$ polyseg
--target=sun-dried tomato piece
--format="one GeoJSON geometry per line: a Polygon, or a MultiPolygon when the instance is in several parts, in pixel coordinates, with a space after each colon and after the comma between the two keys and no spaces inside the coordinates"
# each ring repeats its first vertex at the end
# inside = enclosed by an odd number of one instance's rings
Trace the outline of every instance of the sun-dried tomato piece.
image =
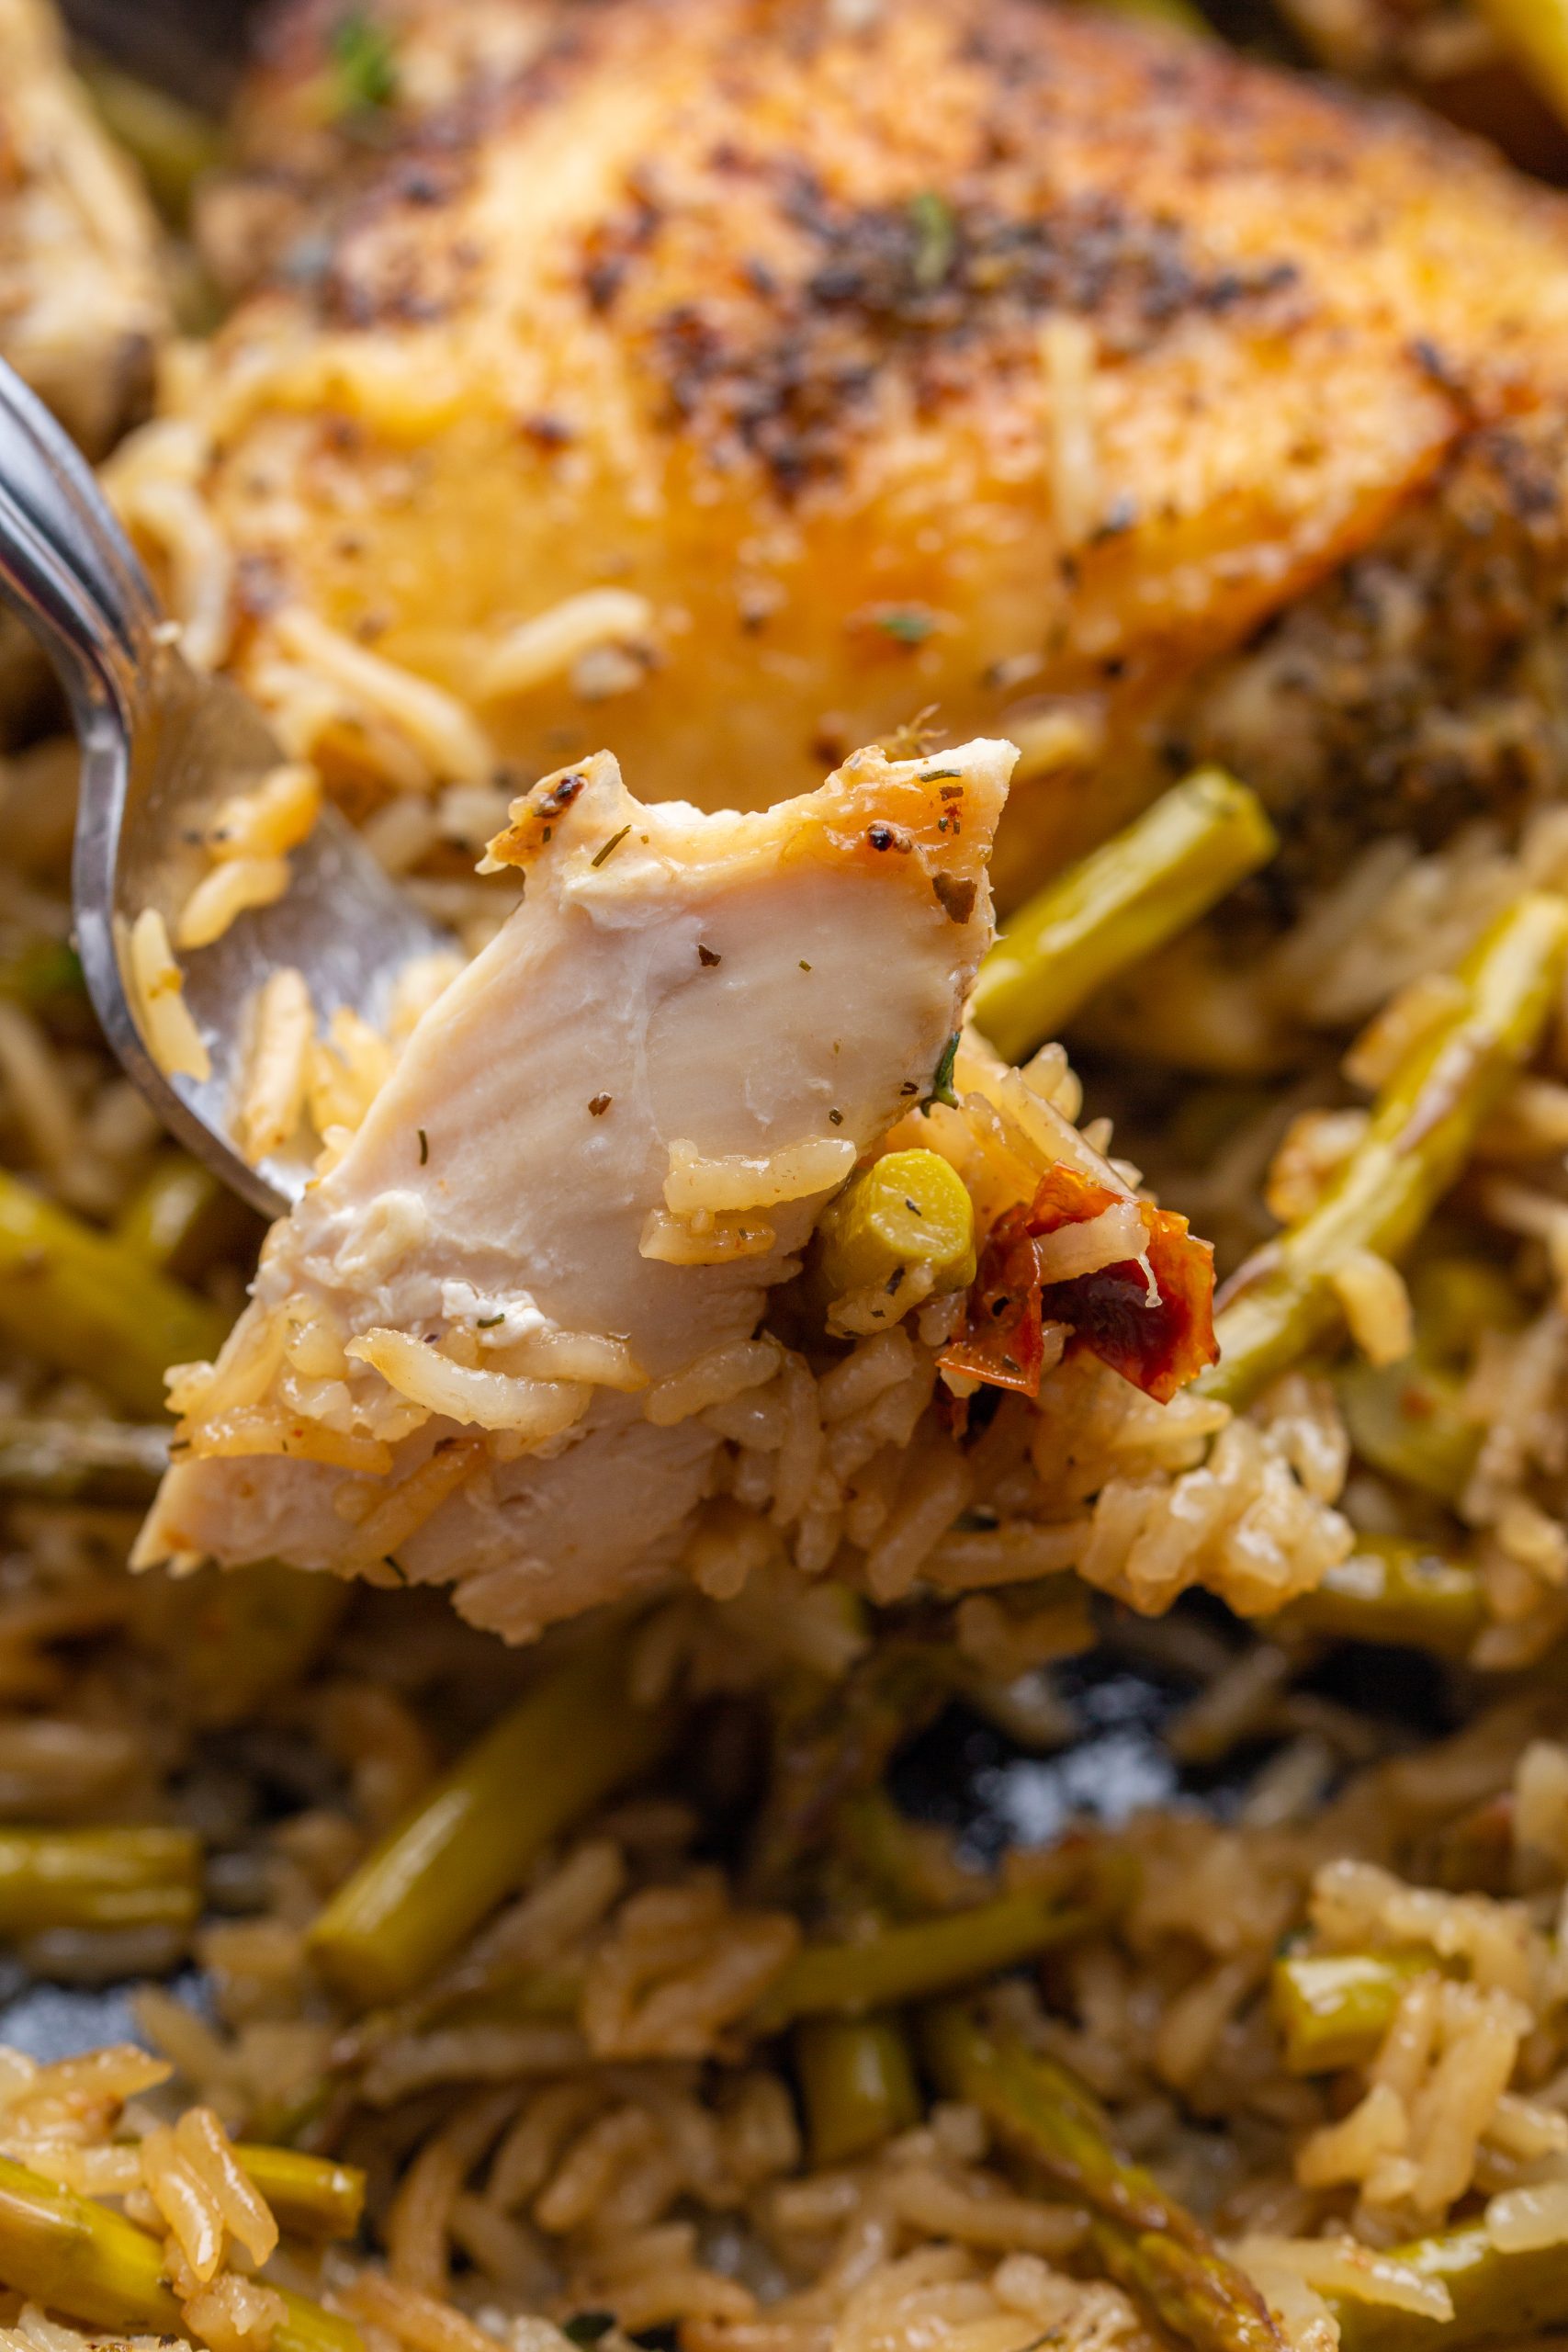
{"type": "Polygon", "coordinates": [[[1027,1211],[1014,1206],[998,1216],[986,1243],[969,1295],[964,1330],[943,1351],[939,1360],[943,1368],[1034,1397],[1038,1394],[1043,1354],[1041,1284],[1027,1211]]]}
{"type": "Polygon", "coordinates": [[[1138,1260],[1122,1261],[1043,1288],[1032,1240],[1098,1216],[1122,1196],[1064,1163],[1044,1175],[1027,1211],[1014,1207],[998,1218],[986,1245],[970,1297],[964,1331],[942,1353],[942,1366],[982,1381],[1037,1396],[1043,1357],[1043,1326],[1047,1321],[1070,1327],[1069,1348],[1085,1348],[1155,1400],[1165,1404],[1217,1354],[1213,1328],[1213,1247],[1191,1235],[1185,1218],[1143,1201],[1137,1204],[1147,1238],[1145,1252],[1154,1287],[1138,1260]]]}

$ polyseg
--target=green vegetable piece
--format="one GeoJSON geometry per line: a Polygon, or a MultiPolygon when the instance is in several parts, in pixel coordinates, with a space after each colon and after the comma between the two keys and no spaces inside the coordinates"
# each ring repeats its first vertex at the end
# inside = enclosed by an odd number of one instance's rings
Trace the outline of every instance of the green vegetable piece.
{"type": "Polygon", "coordinates": [[[1335,1391],[1352,1442],[1364,1462],[1448,1504],[1456,1501],[1470,1476],[1481,1441],[1481,1429],[1462,1412],[1463,1384],[1457,1376],[1426,1361],[1418,1351],[1393,1365],[1377,1366],[1359,1359],[1339,1366],[1334,1376],[1335,1391]]]}
{"type": "Polygon", "coordinates": [[[547,1841],[662,1756],[673,1738],[677,1719],[671,1708],[643,1708],[631,1702],[616,1643],[608,1642],[571,1657],[546,1675],[442,1777],[408,1818],[390,1832],[335,1894],[309,1930],[309,1945],[323,1973],[365,2005],[399,2000],[421,1985],[519,1882],[547,1841]]]}
{"type": "Polygon", "coordinates": [[[807,1945],[796,1953],[768,1989],[751,2020],[760,2031],[769,2031],[800,2018],[858,2015],[945,1993],[1032,1958],[1102,1923],[1109,1906],[1103,1899],[1072,1903],[1031,1891],[922,1921],[896,1925],[856,1943],[807,1945]]]}
{"type": "Polygon", "coordinates": [[[1518,1330],[1528,1319],[1528,1310],[1504,1271],[1483,1259],[1454,1253],[1426,1258],[1410,1272],[1409,1283],[1418,1341],[1424,1354],[1446,1370],[1467,1370],[1473,1360],[1479,1340],[1489,1330],[1518,1330]]]}
{"type": "Polygon", "coordinates": [[[1407,1645],[1450,1657],[1465,1657],[1490,1617],[1479,1574],[1472,1565],[1444,1557],[1414,1542],[1360,1535],[1350,1559],[1328,1570],[1319,1587],[1292,1602],[1276,1622],[1283,1628],[1355,1640],[1407,1645]]]}
{"type": "MultiPolygon", "coordinates": [[[[108,2207],[60,2188],[8,2158],[0,2157],[0,2283],[57,2313],[119,2335],[150,2332],[176,2338],[184,2334],[180,2310],[167,2284],[164,2244],[108,2207]]],[[[293,2291],[279,2288],[287,2313],[272,2337],[273,2352],[364,2352],[357,2328],[293,2291]]]]}
{"type": "Polygon", "coordinates": [[[242,2142],[234,2150],[240,2165],[272,2210],[283,2232],[300,2236],[334,2239],[351,2238],[358,2229],[365,2204],[366,2177],[360,2167],[288,2148],[242,2142]]]}
{"type": "Polygon", "coordinates": [[[1415,1978],[1440,1965],[1436,1954],[1427,1951],[1334,1954],[1285,1954],[1274,1965],[1271,1992],[1273,2012],[1283,2039],[1286,2068],[1299,2075],[1329,2073],[1370,2060],[1392,2021],[1404,1990],[1415,1978]]]}
{"type": "Polygon", "coordinates": [[[167,1426],[0,1414],[0,1492],[31,1498],[143,1506],[151,1500],[168,1459],[167,1426]]]}
{"type": "Polygon", "coordinates": [[[392,38],[388,28],[362,10],[355,7],[341,17],[331,33],[330,50],[341,112],[351,114],[372,112],[389,107],[399,94],[399,76],[392,38]]]}
{"type": "Polygon", "coordinates": [[[1568,123],[1568,8],[1563,0],[1481,0],[1481,14],[1551,109],[1563,121],[1568,123]]]}
{"type": "Polygon", "coordinates": [[[272,2335],[270,2352],[364,2352],[364,2339],[355,2324],[287,2288],[274,2286],[285,2304],[285,2317],[272,2335]]]}
{"type": "Polygon", "coordinates": [[[71,2318],[114,2330],[150,2329],[164,2334],[181,2329],[180,2311],[165,2282],[164,2245],[116,2211],[58,2187],[10,2159],[0,2156],[0,2280],[8,2288],[71,2318]]]}
{"type": "Polygon", "coordinates": [[[78,66],[98,114],[112,135],[140,166],[161,213],[175,226],[186,222],[197,182],[222,161],[224,141],[213,119],[163,90],[94,56],[82,61],[78,66]]]}
{"type": "Polygon", "coordinates": [[[793,2055],[805,2106],[811,2161],[819,2167],[842,2163],[866,2152],[919,2120],[920,2106],[908,2040],[899,2023],[886,2016],[858,2018],[818,2018],[804,2022],[795,2029],[793,2055]]]}
{"type": "Polygon", "coordinates": [[[133,1623],[133,1638],[152,1654],[177,1657],[199,1722],[216,1729],[243,1720],[275,1691],[292,1685],[323,1648],[349,1603],[349,1588],[333,1576],[299,1570],[276,1560],[233,1569],[203,1568],[190,1576],[143,1588],[144,1602],[133,1623]]]}
{"type": "Polygon", "coordinates": [[[1193,1391],[1241,1407],[1340,1327],[1340,1311],[1329,1278],[1353,1251],[1369,1250],[1397,1260],[1461,1171],[1479,1131],[1516,1072],[1533,1053],[1557,991],[1568,941],[1568,900],[1544,894],[1526,894],[1493,923],[1459,968],[1466,1002],[1409,1054],[1378,1097],[1365,1138],[1312,1213],[1268,1244],[1237,1277],[1215,1322],[1221,1359],[1196,1381],[1193,1391]]]}
{"type": "Polygon", "coordinates": [[[955,216],[948,200],[936,191],[929,189],[919,192],[909,201],[908,213],[916,242],[910,270],[918,292],[931,293],[946,278],[956,252],[957,237],[955,216]]]}
{"type": "Polygon", "coordinates": [[[209,1247],[220,1241],[232,1220],[233,1199],[209,1170],[181,1151],[162,1155],[143,1182],[132,1193],[115,1226],[115,1238],[149,1264],[186,1280],[199,1272],[209,1247]]]}
{"type": "Polygon", "coordinates": [[[1213,39],[1213,29],[1200,9],[1190,5],[1188,0],[1101,0],[1111,12],[1134,20],[1161,26],[1199,38],[1213,39]]]}
{"type": "Polygon", "coordinates": [[[1258,797],[1218,768],[1203,768],[1167,793],[1135,822],[1043,888],[1010,918],[981,969],[971,1010],[974,1022],[1006,1058],[1019,1062],[1060,1030],[1102,984],[1183,931],[1276,853],[1277,839],[1258,797]]]}
{"type": "Polygon", "coordinates": [[[164,1370],[171,1364],[215,1355],[227,1329],[227,1318],[206,1301],[166,1277],[121,1243],[101,1235],[11,1175],[0,1170],[0,1334],[57,1369],[90,1379],[133,1414],[152,1419],[163,1411],[164,1370]]]}
{"type": "Polygon", "coordinates": [[[1393,2256],[1447,2287],[1453,2303],[1453,2318],[1444,2321],[1342,2295],[1327,2299],[1339,2324],[1341,2352],[1462,2352],[1481,2342],[1517,2343],[1568,2322],[1568,2260],[1561,2245],[1507,2253],[1492,2246],[1483,2222],[1478,2222],[1388,2250],[1393,2256]]]}
{"type": "Polygon", "coordinates": [[[164,1826],[52,1829],[0,1826],[0,1936],[11,1939],[66,1928],[93,1929],[141,1927],[191,1928],[199,1915],[203,1861],[198,1839],[189,1830],[164,1826]]]}
{"type": "Polygon", "coordinates": [[[822,1217],[818,1229],[814,1281],[828,1301],[853,1291],[873,1287],[895,1293],[911,1269],[929,1264],[938,1291],[968,1287],[976,1272],[973,1204],[962,1179],[949,1162],[933,1151],[917,1148],[891,1153],[853,1175],[822,1217]]]}
{"type": "Polygon", "coordinates": [[[12,956],[0,960],[0,995],[9,996],[33,1008],[46,1007],[62,998],[85,998],[85,980],[79,957],[67,942],[51,939],[37,939],[12,956]]]}
{"type": "Polygon", "coordinates": [[[1043,2172],[1058,2194],[1090,2211],[1092,2244],[1111,2276],[1154,2313],[1164,2328],[1201,2352],[1282,2352],[1283,2338],[1257,2289],[1218,2249],[1192,2215],[1168,2195],[1149,2173],[1117,2151],[1097,2101],[1068,2069],[1013,2037],[992,2036],[961,2003],[947,2003],[928,2013],[922,2041],[928,2063],[942,2089],[979,2108],[1001,2137],[1043,2172]]]}

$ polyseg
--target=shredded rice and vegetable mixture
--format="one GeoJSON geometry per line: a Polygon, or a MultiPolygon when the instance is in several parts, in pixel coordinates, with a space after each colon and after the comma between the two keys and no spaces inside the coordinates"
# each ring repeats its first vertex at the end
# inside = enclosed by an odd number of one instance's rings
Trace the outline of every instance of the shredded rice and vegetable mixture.
{"type": "MultiPolygon", "coordinates": [[[[255,1265],[260,1224],[167,1140],[96,1038],[69,939],[73,752],[44,719],[29,673],[0,778],[0,1910],[9,2018],[0,2053],[0,2336],[12,2352],[188,2341],[215,2352],[1435,2352],[1568,2330],[1568,835],[1554,796],[1365,841],[1259,925],[1280,841],[1261,799],[1215,766],[1182,775],[1109,841],[1019,896],[927,1090],[841,1182],[759,1328],[646,1391],[656,1427],[701,1426],[712,1460],[680,1557],[624,1598],[512,1649],[407,1581],[396,1554],[458,1476],[536,1441],[501,1418],[365,1510],[340,1577],[286,1566],[126,1566],[171,1450],[208,1459],[305,1457],[368,1476],[452,1394],[447,1355],[377,1388],[328,1334],[330,1363],[222,1350],[255,1265]]],[[[249,581],[205,497],[200,351],[169,345],[159,414],[120,447],[108,478],[199,667],[261,616],[288,760],[214,816],[180,910],[141,917],[130,951],[148,1039],[169,1071],[203,1068],[180,962],[273,902],[329,798],[475,955],[520,901],[515,872],[471,872],[491,837],[537,813],[524,777],[496,771],[475,710],[567,677],[587,703],[628,692],[650,666],[649,599],[615,584],[569,594],[492,645],[469,702],[249,581]]],[[[462,956],[410,971],[385,1030],[314,1006],[298,972],[267,983],[235,1129],[254,1161],[293,1142],[337,1164],[462,956]]],[[[206,184],[204,266],[230,290],[254,277],[320,175],[373,175],[397,104],[444,97],[421,41],[350,10],[331,29],[332,89],[278,120],[301,145],[272,189],[206,184]]],[[[1305,2],[1292,12],[1334,63],[1495,53],[1518,11],[1414,10],[1394,35],[1305,2]]],[[[742,1202],[693,1153],[649,1254],[695,1266],[765,1246],[778,1167],[742,1202]]],[[[187,183],[213,140],[167,103],[108,75],[99,101],[181,220],[174,288],[192,307],[187,183]]],[[[636,1388],[613,1339],[556,1333],[558,1385],[636,1388]]],[[[1032,716],[1024,775],[1077,759],[1067,707],[1032,716]]],[[[956,232],[931,198],[912,260],[938,286],[956,232]]],[[[1061,391],[1084,356],[1065,314],[1042,346],[1061,391]]],[[[913,713],[890,759],[940,759],[942,724],[913,713]]],[[[507,51],[508,12],[471,6],[476,55],[507,51]]],[[[943,911],[966,923],[976,887],[937,876],[943,911]]]]}

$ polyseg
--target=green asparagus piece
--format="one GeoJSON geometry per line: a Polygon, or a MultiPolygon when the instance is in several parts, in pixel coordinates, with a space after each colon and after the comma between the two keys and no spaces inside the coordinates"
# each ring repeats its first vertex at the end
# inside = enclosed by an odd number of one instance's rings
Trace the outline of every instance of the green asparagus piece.
{"type": "Polygon", "coordinates": [[[1365,1138],[1315,1209],[1269,1244],[1238,1275],[1215,1323],[1221,1359],[1194,1383],[1194,1391],[1240,1407],[1337,1329],[1340,1313],[1329,1278],[1352,1252],[1365,1250],[1396,1260],[1408,1248],[1438,1201],[1459,1177],[1478,1132],[1516,1071],[1532,1054],[1556,994],[1568,942],[1568,900],[1543,894],[1525,894],[1491,926],[1460,967],[1465,1004],[1412,1052],[1379,1095],[1365,1138]]]}
{"type": "Polygon", "coordinates": [[[164,2278],[164,2252],[160,2243],[114,2211],[58,2187],[8,2158],[0,2157],[0,2283],[68,2317],[111,2329],[172,2332],[180,2328],[180,2312],[164,2278]]]}
{"type": "Polygon", "coordinates": [[[196,1714],[205,1727],[220,1728],[245,1719],[271,1694],[292,1684],[323,1647],[351,1600],[349,1589],[333,1576],[301,1571],[278,1561],[267,1561],[235,1569],[203,1568],[190,1577],[138,1582],[133,1637],[152,1652],[179,1657],[183,1686],[191,1690],[196,1714]]]}
{"type": "Polygon", "coordinates": [[[51,1829],[0,1826],[0,1936],[11,1939],[64,1928],[104,1928],[154,1926],[190,1928],[197,1917],[201,1901],[202,1860],[198,1839],[188,1830],[164,1826],[51,1829]]]}
{"type": "Polygon", "coordinates": [[[1561,120],[1568,121],[1568,8],[1563,0],[1481,0],[1481,12],[1500,41],[1561,120]]]}
{"type": "Polygon", "coordinates": [[[1406,1987],[1416,1977],[1441,1965],[1434,1951],[1419,1950],[1404,1951],[1283,1955],[1274,1965],[1271,2005],[1283,2039],[1285,2064],[1290,2071],[1303,2075],[1332,2072],[1370,2060],[1392,2021],[1406,1987]]]}
{"type": "Polygon", "coordinates": [[[1464,1488],[1480,1446],[1481,1430],[1462,1411],[1463,1382],[1426,1360],[1418,1350],[1397,1364],[1378,1366],[1359,1359],[1338,1367],[1333,1381],[1341,1413],[1354,1447],[1363,1461],[1444,1503],[1454,1504],[1464,1488]]]}
{"type": "Polygon", "coordinates": [[[811,2160],[818,2166],[836,2165],[858,2156],[918,2120],[920,2106],[907,2035],[895,2018],[880,2016],[861,2018],[817,2018],[803,2022],[795,2030],[794,2058],[805,2106],[811,2160]]]}
{"type": "Polygon", "coordinates": [[[1216,767],[1201,770],[1169,791],[1132,825],[1044,888],[1011,916],[982,967],[971,1010],[976,1023],[1008,1060],[1020,1061],[1061,1028],[1101,984],[1190,925],[1233,887],[1272,857],[1278,842],[1261,805],[1252,793],[1216,767]]]}
{"type": "Polygon", "coordinates": [[[306,2237],[349,2238],[357,2231],[364,2208],[367,2177],[357,2166],[268,2144],[242,2143],[234,2149],[239,2163],[273,2211],[282,2232],[306,2237]]]}
{"type": "MultiPolygon", "coordinates": [[[[182,2331],[181,2313],[165,2277],[162,2243],[108,2207],[59,2187],[7,2158],[0,2157],[0,2283],[70,2319],[123,2334],[133,2331],[173,2335],[182,2331]]],[[[273,2335],[274,2352],[364,2352],[358,2329],[301,2296],[279,2288],[287,2315],[273,2335]]]]}
{"type": "Polygon", "coordinates": [[[187,1282],[198,1275],[209,1253],[222,1243],[226,1234],[235,1233],[248,1213],[206,1168],[181,1151],[165,1152],[130,1196],[115,1225],[116,1238],[149,1264],[187,1282]]]}
{"type": "Polygon", "coordinates": [[[678,1721],[671,1707],[641,1708],[629,1699],[625,1666],[612,1639],[570,1659],[547,1675],[445,1774],[410,1816],[384,1838],[326,1905],[309,1932],[310,1948],[320,1966],[343,1990],[366,2004],[400,2000],[430,1976],[522,1878],[548,1840],[625,1782],[650,1766],[669,1747],[678,1721]]]}
{"type": "Polygon", "coordinates": [[[1474,2222],[1448,2232],[1388,2249],[1392,2256],[1448,2287],[1454,2316],[1447,2322],[1343,2295],[1327,2298],[1339,2324],[1341,2352],[1461,2352],[1481,2342],[1518,2342],[1568,2322],[1568,2265],[1562,2245],[1520,2251],[1503,2251],[1492,2246],[1483,2222],[1474,2222]]]}
{"type": "Polygon", "coordinates": [[[32,940],[17,954],[0,958],[0,993],[35,1009],[47,1007],[64,998],[85,999],[85,984],[81,963],[73,949],[64,941],[40,937],[32,940]]]}
{"type": "Polygon", "coordinates": [[[1416,1543],[1361,1534],[1351,1558],[1326,1572],[1319,1587],[1292,1601],[1276,1621],[1280,1628],[1361,1641],[1408,1645],[1454,1657],[1465,1657],[1489,1618],[1480,1576],[1472,1566],[1443,1556],[1416,1543]]]}
{"type": "Polygon", "coordinates": [[[167,1427],[102,1420],[85,1421],[17,1414],[0,1415],[0,1492],[42,1498],[133,1505],[150,1501],[168,1458],[167,1427]]]}
{"type": "Polygon", "coordinates": [[[865,1940],[852,1943],[808,1945],[795,1953],[766,1992],[751,2020],[763,2032],[806,2017],[855,2016],[947,1992],[1040,1954],[1104,1922],[1107,1907],[1103,1900],[1064,1901],[1055,1894],[1029,1891],[937,1917],[889,1927],[865,1940]]]}
{"type": "Polygon", "coordinates": [[[1213,29],[1201,11],[1185,0],[1101,0],[1111,13],[1182,32],[1196,38],[1213,39],[1213,29]]]}
{"type": "Polygon", "coordinates": [[[222,133],[209,115],[187,106],[161,88],[120,70],[96,56],[89,56],[78,65],[96,110],[116,141],[130,153],[145,177],[161,213],[177,226],[185,221],[197,181],[221,161],[224,150],[222,133]]]}
{"type": "Polygon", "coordinates": [[[1062,2197],[1089,2210],[1094,2247],[1113,2279],[1147,2306],[1165,2328],[1201,2352],[1282,2352],[1283,2338],[1256,2287],[1223,2256],[1191,2214],[1168,2196],[1149,2173],[1117,2152],[1096,2100],[1066,2067],[1012,2037],[992,2036],[963,2004],[953,2002],[932,2008],[925,2019],[924,2046],[929,2064],[941,2088],[978,2107],[1003,2138],[1040,2168],[1062,2197]]]}
{"type": "Polygon", "coordinates": [[[1524,1327],[1529,1311],[1505,1271],[1484,1259],[1459,1252],[1424,1253],[1408,1276],[1418,1343],[1427,1358],[1449,1371],[1469,1371],[1481,1339],[1488,1331],[1512,1332],[1524,1327]]]}
{"type": "Polygon", "coordinates": [[[876,1785],[893,1751],[931,1722],[953,1691],[962,1666],[950,1644],[895,1634],[880,1640],[837,1682],[803,1674],[780,1684],[772,1696],[774,1713],[771,1778],[752,1843],[747,1880],[749,1893],[758,1900],[775,1901],[792,1896],[802,1864],[831,1837],[845,1801],[876,1785]]]}
{"type": "Polygon", "coordinates": [[[285,2317],[274,2332],[268,2352],[364,2352],[364,2339],[355,2324],[288,2289],[275,2285],[272,2290],[279,2294],[285,2306],[285,2317]]]}
{"type": "Polygon", "coordinates": [[[144,1262],[136,1252],[94,1230],[12,1176],[0,1170],[0,1331],[26,1351],[40,1356],[56,1368],[91,1379],[133,1414],[153,1418],[163,1410],[164,1373],[169,1364],[213,1356],[224,1337],[227,1320],[215,1307],[144,1262]]]}

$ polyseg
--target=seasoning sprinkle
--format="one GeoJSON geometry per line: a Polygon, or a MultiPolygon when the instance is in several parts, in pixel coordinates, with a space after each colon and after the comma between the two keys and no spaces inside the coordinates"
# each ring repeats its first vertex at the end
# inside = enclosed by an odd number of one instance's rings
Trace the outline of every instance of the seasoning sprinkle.
{"type": "Polygon", "coordinates": [[[591,1116],[597,1118],[603,1115],[611,1105],[612,1098],[610,1094],[602,1092],[591,1099],[587,1106],[591,1116]]]}
{"type": "Polygon", "coordinates": [[[933,632],[937,625],[933,614],[919,606],[896,606],[885,609],[876,616],[877,625],[885,634],[900,643],[913,647],[922,645],[933,632]]]}
{"type": "Polygon", "coordinates": [[[931,1089],[919,1106],[927,1117],[933,1103],[941,1103],[948,1107],[957,1107],[957,1098],[953,1086],[953,1078],[960,1038],[956,1031],[949,1038],[934,1072],[931,1089]]]}
{"type": "Polygon", "coordinates": [[[697,951],[700,964],[707,968],[716,967],[722,961],[721,954],[700,943],[697,951]]]}
{"type": "Polygon", "coordinates": [[[629,822],[604,842],[591,861],[591,869],[597,870],[606,864],[631,830],[629,822]]]}
{"type": "Polygon", "coordinates": [[[476,1328],[481,1329],[492,1329],[503,1324],[506,1318],[504,1310],[493,1315],[476,1318],[476,1328]]]}
{"type": "Polygon", "coordinates": [[[429,1145],[427,1132],[421,1126],[417,1131],[419,1149],[419,1165],[425,1166],[429,1159],[429,1145]]]}

